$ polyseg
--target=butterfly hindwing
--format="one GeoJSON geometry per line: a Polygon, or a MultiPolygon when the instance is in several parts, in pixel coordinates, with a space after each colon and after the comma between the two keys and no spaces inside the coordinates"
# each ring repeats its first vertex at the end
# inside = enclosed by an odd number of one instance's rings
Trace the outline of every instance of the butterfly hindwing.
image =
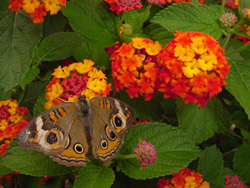
{"type": "Polygon", "coordinates": [[[89,101],[91,108],[90,114],[91,124],[90,130],[92,137],[92,150],[94,158],[95,158],[103,162],[110,160],[116,156],[120,149],[123,143],[123,138],[126,133],[128,129],[130,124],[135,120],[135,115],[134,111],[131,107],[124,103],[120,101],[113,98],[107,97],[97,97],[89,101]]]}

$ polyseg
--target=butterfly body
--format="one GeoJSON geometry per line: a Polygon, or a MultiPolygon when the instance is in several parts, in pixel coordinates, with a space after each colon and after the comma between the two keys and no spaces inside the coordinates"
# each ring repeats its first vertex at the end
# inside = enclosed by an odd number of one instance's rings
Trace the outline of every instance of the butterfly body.
{"type": "Polygon", "coordinates": [[[46,111],[34,119],[22,130],[17,139],[17,143],[25,149],[35,150],[48,155],[55,161],[67,166],[86,166],[86,154],[89,149],[88,138],[91,137],[93,157],[103,162],[109,161],[115,157],[119,151],[123,143],[123,138],[127,131],[130,125],[135,119],[135,114],[133,109],[126,104],[116,99],[109,97],[96,97],[87,102],[85,96],[79,96],[79,102],[66,102],[58,105],[46,111]]]}

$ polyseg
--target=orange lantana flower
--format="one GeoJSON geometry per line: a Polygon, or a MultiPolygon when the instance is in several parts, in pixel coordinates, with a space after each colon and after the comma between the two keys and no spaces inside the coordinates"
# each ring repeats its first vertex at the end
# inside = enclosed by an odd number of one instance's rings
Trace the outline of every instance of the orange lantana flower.
{"type": "Polygon", "coordinates": [[[27,125],[29,121],[25,120],[24,116],[28,114],[28,109],[24,107],[19,107],[19,106],[16,100],[11,99],[3,101],[0,101],[0,142],[2,143],[0,146],[0,154],[3,158],[6,151],[6,147],[7,148],[11,140],[16,137],[17,134],[21,131],[23,127],[27,125]]]}
{"type": "Polygon", "coordinates": [[[126,91],[131,98],[136,97],[143,95],[146,99],[144,100],[150,100],[158,90],[159,83],[160,77],[159,78],[160,68],[156,62],[156,55],[158,55],[162,48],[158,41],[154,42],[152,40],[140,37],[135,37],[137,38],[132,38],[132,41],[128,43],[123,43],[121,47],[114,52],[112,54],[110,59],[112,60],[112,74],[114,85],[116,90],[121,90],[126,89],[126,91]]]}
{"type": "Polygon", "coordinates": [[[172,179],[168,179],[166,180],[163,178],[160,179],[157,184],[158,186],[158,188],[187,188],[185,187],[192,188],[210,188],[210,184],[208,182],[204,181],[203,180],[202,175],[194,171],[190,171],[188,168],[184,168],[184,169],[176,173],[173,173],[172,176],[173,176],[172,179]]]}
{"type": "Polygon", "coordinates": [[[224,51],[210,35],[198,32],[176,32],[175,37],[159,54],[157,57],[157,61],[161,68],[161,83],[159,91],[163,93],[165,98],[173,98],[177,96],[185,100],[185,104],[191,102],[202,105],[200,107],[204,106],[211,97],[222,91],[222,86],[226,84],[224,80],[227,76],[230,65],[227,65],[227,61],[224,55],[224,51]]]}

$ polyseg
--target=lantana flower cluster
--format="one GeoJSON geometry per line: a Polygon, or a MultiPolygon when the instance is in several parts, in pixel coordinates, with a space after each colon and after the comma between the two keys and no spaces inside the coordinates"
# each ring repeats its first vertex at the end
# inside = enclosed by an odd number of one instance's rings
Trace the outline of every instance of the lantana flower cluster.
{"type": "Polygon", "coordinates": [[[158,184],[158,188],[198,188],[209,188],[210,186],[209,182],[203,181],[202,175],[198,173],[187,168],[184,168],[184,169],[176,173],[173,173],[172,176],[173,176],[172,179],[166,179],[162,178],[158,181],[157,186],[158,184]]]}
{"type": "Polygon", "coordinates": [[[162,51],[157,57],[157,61],[162,67],[161,72],[162,82],[159,91],[164,93],[164,98],[173,98],[177,96],[185,100],[185,104],[191,102],[202,105],[200,107],[204,106],[211,97],[222,91],[222,86],[227,85],[224,80],[227,76],[230,67],[224,55],[224,51],[223,50],[214,38],[207,34],[199,32],[182,32],[176,31],[175,37],[162,51]]]}
{"type": "MultiPolygon", "coordinates": [[[[185,2],[192,3],[192,0],[149,0],[147,1],[151,4],[154,4],[163,5],[167,3],[184,3],[185,2]]],[[[202,4],[204,4],[204,0],[200,0],[198,1],[202,4]]]]}
{"type": "Polygon", "coordinates": [[[12,139],[16,137],[16,136],[22,129],[24,127],[30,122],[26,120],[25,121],[24,116],[28,114],[28,109],[24,107],[20,107],[17,102],[16,100],[11,99],[3,101],[0,101],[0,144],[1,142],[0,149],[0,155],[3,157],[9,144],[12,139]]]}
{"type": "MultiPolygon", "coordinates": [[[[237,8],[239,3],[239,0],[226,0],[225,5],[230,8],[233,9],[237,8]]],[[[222,0],[221,1],[222,3],[222,0]]]]}
{"type": "MultiPolygon", "coordinates": [[[[122,13],[127,11],[139,9],[143,7],[143,5],[141,2],[141,0],[104,0],[110,7],[110,11],[114,12],[118,15],[122,13]]],[[[167,3],[180,3],[187,2],[191,3],[193,1],[191,0],[148,0],[148,3],[151,4],[165,5],[167,3]]],[[[204,0],[199,0],[200,3],[204,4],[204,0]]]]}
{"type": "Polygon", "coordinates": [[[34,23],[40,23],[44,21],[43,17],[47,15],[47,12],[50,12],[50,15],[57,14],[57,12],[61,9],[61,5],[62,7],[66,7],[66,0],[9,0],[10,2],[9,9],[13,11],[19,12],[19,10],[23,10],[27,13],[28,13],[30,18],[32,18],[34,23]]]}
{"type": "Polygon", "coordinates": [[[225,188],[245,188],[245,186],[243,182],[238,179],[240,178],[236,175],[234,176],[226,175],[226,177],[225,188]]]}
{"type": "Polygon", "coordinates": [[[122,90],[126,87],[126,91],[131,98],[136,97],[139,95],[143,95],[146,99],[146,100],[150,100],[153,96],[158,90],[157,86],[157,82],[161,79],[159,77],[160,69],[156,62],[156,57],[162,49],[161,45],[158,41],[154,42],[152,40],[140,37],[135,37],[137,38],[132,38],[132,41],[128,43],[123,43],[121,47],[114,52],[111,56],[112,64],[112,74],[114,86],[116,90],[122,90]]]}
{"type": "Polygon", "coordinates": [[[106,78],[105,74],[100,70],[93,66],[94,62],[90,60],[84,59],[83,62],[79,62],[73,63],[67,66],[62,67],[60,66],[55,69],[53,73],[52,72],[53,77],[49,84],[47,85],[46,90],[46,98],[48,102],[45,103],[45,109],[49,109],[54,106],[63,102],[64,101],[78,101],[78,95],[85,95],[88,100],[96,96],[107,96],[109,93],[111,88],[111,84],[108,84],[106,78]]]}
{"type": "Polygon", "coordinates": [[[177,96],[185,100],[185,104],[191,102],[204,106],[211,97],[222,91],[222,87],[227,83],[224,80],[227,76],[230,67],[224,55],[224,52],[215,39],[207,34],[196,32],[179,32],[177,31],[173,40],[162,49],[162,48],[158,41],[153,42],[151,40],[139,37],[133,38],[131,43],[125,43],[111,55],[112,65],[112,73],[115,89],[120,90],[126,89],[126,91],[131,98],[141,95],[145,96],[145,100],[150,100],[157,91],[164,93],[164,98],[174,98],[177,96]]]}
{"type": "Polygon", "coordinates": [[[140,8],[143,7],[143,6],[140,1],[141,0],[104,0],[110,7],[110,11],[115,12],[116,12],[117,15],[121,14],[120,13],[132,10],[135,10],[140,8]]]}

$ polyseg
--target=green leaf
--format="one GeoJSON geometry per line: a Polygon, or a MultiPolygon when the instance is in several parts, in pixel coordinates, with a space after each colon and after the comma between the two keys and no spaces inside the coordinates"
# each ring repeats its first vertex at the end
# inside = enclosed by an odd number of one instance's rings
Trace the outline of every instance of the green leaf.
{"type": "Polygon", "coordinates": [[[47,37],[41,42],[36,50],[36,57],[35,62],[45,61],[49,61],[60,60],[70,57],[81,44],[82,43],[82,39],[72,32],[60,32],[58,33],[52,34],[47,37]]]}
{"type": "Polygon", "coordinates": [[[33,107],[33,115],[36,116],[40,115],[41,113],[45,111],[44,106],[45,102],[47,102],[46,98],[45,97],[45,93],[44,93],[38,97],[36,102],[33,107]]]}
{"type": "Polygon", "coordinates": [[[64,31],[65,29],[65,27],[68,22],[68,21],[65,16],[63,16],[61,12],[59,12],[55,15],[52,15],[46,16],[44,21],[43,24],[43,36],[47,37],[48,36],[51,34],[64,31]]]}
{"type": "Polygon", "coordinates": [[[110,66],[110,62],[109,59],[110,57],[108,53],[106,52],[104,48],[98,47],[89,43],[85,41],[84,41],[80,47],[80,48],[77,49],[73,56],[77,61],[81,61],[84,59],[89,59],[95,62],[95,66],[105,66],[107,70],[110,66]]]}
{"type": "Polygon", "coordinates": [[[74,188],[92,188],[96,187],[101,188],[109,188],[113,184],[115,177],[115,175],[112,169],[102,166],[98,166],[91,164],[87,164],[87,166],[83,168],[79,171],[73,187],[74,188]]]}
{"type": "Polygon", "coordinates": [[[27,73],[26,73],[24,78],[21,82],[20,85],[22,88],[23,90],[25,87],[26,86],[32,82],[36,77],[37,76],[39,75],[40,71],[38,68],[33,68],[35,69],[29,68],[27,73]]]}
{"type": "Polygon", "coordinates": [[[245,60],[250,59],[250,48],[249,47],[244,50],[240,52],[240,54],[245,60]]]}
{"type": "Polygon", "coordinates": [[[149,9],[141,8],[143,9],[139,9],[125,12],[125,23],[130,25],[133,31],[134,30],[136,32],[142,32],[140,31],[142,26],[145,21],[147,21],[147,20],[149,16],[149,9]]]}
{"type": "Polygon", "coordinates": [[[177,115],[179,124],[179,128],[183,129],[190,137],[194,139],[197,144],[198,144],[206,140],[211,137],[220,129],[220,132],[227,131],[226,126],[227,128],[230,124],[230,117],[223,105],[217,98],[213,97],[214,98],[210,99],[206,105],[200,109],[199,109],[198,105],[192,103],[186,104],[185,105],[181,99],[177,100],[177,115]]]}
{"type": "Polygon", "coordinates": [[[40,39],[41,35],[41,24],[34,24],[27,14],[13,12],[13,11],[8,10],[4,12],[0,12],[0,42],[1,46],[0,51],[0,87],[7,91],[18,85],[24,77],[26,72],[28,71],[28,66],[31,60],[31,55],[32,57],[34,47],[35,47],[40,39]]]}
{"type": "Polygon", "coordinates": [[[8,168],[3,165],[2,164],[2,159],[4,158],[0,158],[0,176],[8,174],[13,172],[14,171],[8,168]]]}
{"type": "Polygon", "coordinates": [[[249,169],[250,163],[250,143],[243,143],[241,146],[240,145],[234,155],[233,162],[233,166],[235,170],[237,175],[241,177],[243,179],[244,183],[250,183],[250,167],[249,169]]]}
{"type": "Polygon", "coordinates": [[[10,3],[8,0],[1,0],[1,2],[0,11],[4,11],[7,10],[10,3]]]}
{"type": "Polygon", "coordinates": [[[3,89],[0,89],[0,100],[7,100],[11,98],[11,92],[10,91],[6,92],[3,91],[3,89]]]}
{"type": "Polygon", "coordinates": [[[173,33],[170,32],[166,29],[158,24],[152,23],[154,24],[149,24],[143,31],[143,33],[149,36],[149,38],[155,41],[159,41],[163,46],[163,47],[167,44],[174,38],[173,33]]]}
{"type": "Polygon", "coordinates": [[[207,147],[201,154],[198,164],[197,172],[198,172],[203,175],[203,179],[207,181],[212,184],[215,184],[220,179],[223,174],[223,168],[224,170],[223,163],[223,159],[222,154],[218,148],[214,145],[213,146],[207,147]]]}
{"type": "Polygon", "coordinates": [[[20,104],[20,106],[23,106],[28,107],[29,111],[32,111],[33,109],[33,107],[37,99],[41,94],[45,92],[46,85],[48,84],[48,81],[38,81],[34,82],[31,82],[31,83],[27,85],[25,94],[23,99],[20,104]]]}
{"type": "Polygon", "coordinates": [[[57,176],[67,174],[74,172],[79,168],[74,167],[70,167],[70,168],[59,164],[55,162],[48,156],[35,151],[28,150],[24,150],[19,146],[17,145],[15,141],[12,141],[6,151],[5,156],[2,161],[2,164],[8,168],[14,171],[18,171],[23,174],[27,175],[36,176],[47,176],[52,175],[57,176]]]}
{"type": "Polygon", "coordinates": [[[222,33],[222,29],[220,27],[218,23],[219,18],[219,14],[214,10],[208,6],[199,4],[199,5],[195,4],[185,3],[177,3],[179,4],[174,4],[164,9],[155,15],[151,20],[151,22],[160,24],[161,26],[165,28],[171,32],[174,32],[175,30],[182,31],[197,31],[207,33],[211,35],[216,39],[218,40],[222,33]]]}
{"type": "Polygon", "coordinates": [[[244,139],[246,139],[249,143],[250,141],[250,132],[244,131],[246,130],[241,129],[241,133],[244,139]]]}
{"type": "Polygon", "coordinates": [[[80,1],[76,0],[72,0],[67,3],[67,8],[62,9],[63,14],[68,18],[71,26],[76,33],[85,40],[97,46],[102,47],[107,47],[113,45],[118,39],[118,34],[120,25],[119,24],[119,17],[109,11],[107,6],[102,0],[80,1]]]}
{"type": "Polygon", "coordinates": [[[240,8],[242,9],[246,8],[250,8],[250,0],[240,0],[239,5],[240,8]]]}
{"type": "Polygon", "coordinates": [[[141,119],[145,120],[156,121],[161,121],[163,117],[162,116],[163,113],[160,102],[162,100],[162,96],[157,94],[149,101],[145,101],[144,97],[140,96],[138,97],[140,98],[134,98],[132,99],[128,97],[127,93],[123,92],[119,92],[120,100],[128,104],[132,107],[133,107],[136,112],[136,116],[141,119]]]}
{"type": "Polygon", "coordinates": [[[134,152],[134,148],[137,148],[140,141],[144,139],[147,143],[151,143],[154,146],[157,153],[157,160],[152,164],[148,165],[145,167],[141,167],[139,162],[136,158],[123,160],[118,160],[118,165],[122,172],[131,178],[138,179],[149,179],[174,173],[184,168],[200,154],[200,152],[198,148],[188,136],[180,130],[175,127],[170,126],[162,123],[142,123],[131,127],[126,136],[124,140],[124,144],[122,148],[120,153],[125,154],[130,154],[134,152]]]}
{"type": "Polygon", "coordinates": [[[248,118],[250,119],[250,60],[240,61],[230,60],[231,67],[229,71],[228,76],[226,89],[238,100],[240,104],[244,109],[247,114],[248,114],[248,118]]]}

